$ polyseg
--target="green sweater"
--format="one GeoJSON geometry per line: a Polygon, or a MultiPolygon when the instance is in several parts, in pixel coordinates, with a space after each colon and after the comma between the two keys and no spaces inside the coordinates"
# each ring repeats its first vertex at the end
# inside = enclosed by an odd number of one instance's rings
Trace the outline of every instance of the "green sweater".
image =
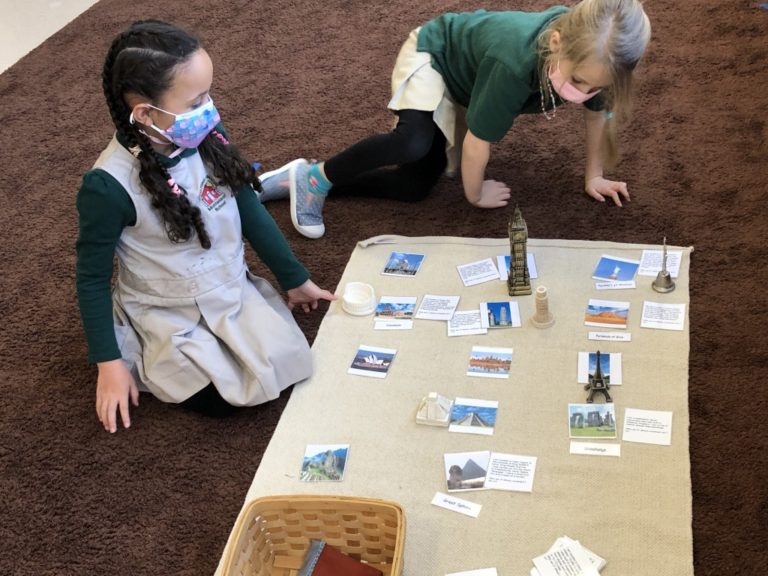
{"type": "MultiPolygon", "coordinates": [[[[89,350],[88,358],[92,363],[113,360],[121,357],[114,330],[111,289],[115,251],[123,229],[136,223],[136,210],[126,190],[107,172],[97,169],[85,173],[77,198],[77,206],[79,213],[79,234],[76,246],[77,252],[76,282],[79,304],[89,350]]],[[[281,232],[250,186],[246,186],[235,195],[241,222],[243,235],[263,262],[274,274],[281,287],[286,290],[300,286],[309,278],[309,274],[295,257],[281,232]]],[[[174,159],[167,159],[167,166],[173,166],[184,157],[197,153],[197,149],[188,149],[174,159]]],[[[196,236],[189,241],[197,242],[196,236]]]]}
{"type": "MultiPolygon", "coordinates": [[[[543,12],[488,12],[481,10],[470,13],[446,13],[426,23],[418,34],[417,50],[431,53],[433,67],[441,74],[453,99],[467,109],[466,119],[468,128],[478,138],[492,142],[500,140],[508,132],[517,115],[541,112],[541,89],[539,81],[538,60],[536,43],[539,35],[555,19],[569,10],[563,6],[554,6],[543,12]]],[[[584,103],[591,110],[600,110],[605,106],[602,97],[598,95],[584,103]]],[[[558,105],[563,102],[554,93],[558,105]]],[[[546,102],[547,108],[551,107],[551,102],[546,102]]]]}

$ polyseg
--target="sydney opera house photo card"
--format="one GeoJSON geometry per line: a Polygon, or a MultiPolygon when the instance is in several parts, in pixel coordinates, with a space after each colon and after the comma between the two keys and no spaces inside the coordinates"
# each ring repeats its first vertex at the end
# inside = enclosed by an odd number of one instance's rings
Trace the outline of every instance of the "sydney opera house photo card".
{"type": "Polygon", "coordinates": [[[629,282],[634,281],[640,262],[635,260],[630,260],[612,256],[602,255],[593,273],[592,278],[599,280],[622,282],[629,282]]]}
{"type": "Polygon", "coordinates": [[[605,300],[590,299],[585,314],[585,325],[612,328],[626,329],[627,325],[630,303],[626,302],[605,300]]]}
{"type": "Polygon", "coordinates": [[[306,448],[301,470],[300,480],[304,482],[335,481],[341,481],[343,478],[349,450],[349,444],[309,444],[306,448]]]}
{"type": "Polygon", "coordinates": [[[392,362],[397,351],[392,349],[361,345],[360,344],[355,357],[347,373],[358,375],[377,378],[385,378],[392,362]]]}
{"type": "Polygon", "coordinates": [[[501,348],[493,347],[473,346],[467,369],[467,375],[472,376],[490,378],[509,378],[509,374],[513,352],[513,348],[501,348]]]}
{"type": "Polygon", "coordinates": [[[522,327],[518,303],[515,301],[501,301],[499,302],[482,302],[480,306],[482,327],[488,329],[501,329],[505,328],[522,327]]]}
{"type": "Polygon", "coordinates": [[[577,380],[579,384],[587,384],[593,381],[596,377],[602,378],[605,383],[610,386],[622,384],[622,370],[621,353],[578,352],[578,359],[577,380]]]}
{"type": "Polygon", "coordinates": [[[383,274],[388,275],[412,277],[415,276],[423,262],[425,256],[422,254],[398,252],[392,252],[384,267],[383,274]]]}
{"type": "Polygon", "coordinates": [[[498,402],[485,400],[457,397],[454,402],[450,417],[449,431],[454,432],[487,435],[492,435],[494,430],[498,406],[498,402]]]}
{"type": "Polygon", "coordinates": [[[584,404],[568,404],[569,432],[570,438],[588,438],[592,439],[617,437],[615,411],[614,403],[599,404],[595,403],[586,403],[584,404]]]}

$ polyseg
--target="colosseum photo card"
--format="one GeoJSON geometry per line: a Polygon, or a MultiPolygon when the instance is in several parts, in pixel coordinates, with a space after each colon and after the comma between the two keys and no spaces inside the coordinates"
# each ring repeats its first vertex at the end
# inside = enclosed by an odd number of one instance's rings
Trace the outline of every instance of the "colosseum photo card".
{"type": "Polygon", "coordinates": [[[450,417],[449,431],[454,432],[487,435],[492,435],[495,427],[498,406],[498,402],[494,401],[457,397],[454,402],[450,417]]]}
{"type": "Polygon", "coordinates": [[[473,346],[467,370],[467,375],[472,376],[490,378],[509,378],[509,374],[513,352],[513,348],[501,348],[495,347],[473,346]]]}
{"type": "Polygon", "coordinates": [[[301,469],[300,480],[304,482],[339,481],[343,479],[345,469],[349,451],[349,444],[309,444],[306,448],[301,469]]]}

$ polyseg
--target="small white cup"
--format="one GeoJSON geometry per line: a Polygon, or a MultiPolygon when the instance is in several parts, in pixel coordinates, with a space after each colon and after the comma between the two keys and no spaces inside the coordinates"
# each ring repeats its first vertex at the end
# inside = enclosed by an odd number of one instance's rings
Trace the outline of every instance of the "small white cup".
{"type": "Polygon", "coordinates": [[[343,294],[341,304],[344,311],[351,315],[360,316],[370,315],[375,311],[376,305],[375,292],[373,286],[362,282],[350,282],[346,284],[343,294]]]}

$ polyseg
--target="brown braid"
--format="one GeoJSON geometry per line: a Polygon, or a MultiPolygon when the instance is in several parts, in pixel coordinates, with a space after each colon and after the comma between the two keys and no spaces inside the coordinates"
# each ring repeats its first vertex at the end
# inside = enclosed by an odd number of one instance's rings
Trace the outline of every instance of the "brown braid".
{"type": "MultiPolygon", "coordinates": [[[[186,242],[196,233],[201,245],[208,250],[212,244],[205,228],[199,208],[191,205],[182,187],[180,195],[175,194],[169,183],[170,176],[148,138],[134,125],[129,122],[130,110],[124,98],[127,93],[137,94],[157,103],[171,86],[176,67],[190,58],[201,47],[198,40],[175,26],[154,20],[136,22],[114,40],[106,57],[102,74],[103,89],[111,117],[118,133],[131,150],[139,150],[140,181],[150,195],[152,204],[164,221],[169,239],[174,242],[186,242]]],[[[210,133],[198,148],[202,158],[210,168],[217,182],[230,187],[235,193],[246,185],[261,188],[253,168],[223,136],[210,133]]]]}

